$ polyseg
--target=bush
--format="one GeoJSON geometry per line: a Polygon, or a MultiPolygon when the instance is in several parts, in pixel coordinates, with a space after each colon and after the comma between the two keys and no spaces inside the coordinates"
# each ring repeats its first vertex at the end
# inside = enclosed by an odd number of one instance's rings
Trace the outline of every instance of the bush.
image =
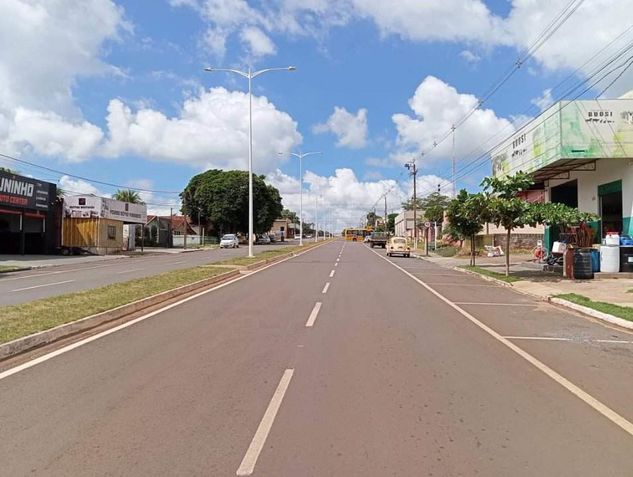
{"type": "Polygon", "coordinates": [[[447,246],[445,247],[440,247],[436,250],[436,254],[437,254],[443,257],[452,257],[456,255],[458,250],[456,247],[452,246],[447,246]]]}

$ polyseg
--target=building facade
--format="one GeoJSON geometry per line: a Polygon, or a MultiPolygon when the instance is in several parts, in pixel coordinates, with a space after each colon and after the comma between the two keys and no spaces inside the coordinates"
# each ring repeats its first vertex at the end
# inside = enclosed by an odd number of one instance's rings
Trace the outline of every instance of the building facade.
{"type": "Polygon", "coordinates": [[[58,224],[56,220],[56,185],[4,171],[0,171],[0,254],[49,254],[55,252],[57,245],[58,224]]]}
{"type": "MultiPolygon", "coordinates": [[[[598,216],[599,220],[594,224],[597,240],[613,231],[633,236],[633,103],[633,99],[624,97],[619,99],[563,101],[556,103],[538,117],[524,126],[492,152],[493,174],[500,177],[522,171],[531,173],[535,181],[533,189],[541,193],[544,201],[561,203],[598,216]]],[[[556,238],[546,230],[546,242],[550,243],[556,238]]]]}

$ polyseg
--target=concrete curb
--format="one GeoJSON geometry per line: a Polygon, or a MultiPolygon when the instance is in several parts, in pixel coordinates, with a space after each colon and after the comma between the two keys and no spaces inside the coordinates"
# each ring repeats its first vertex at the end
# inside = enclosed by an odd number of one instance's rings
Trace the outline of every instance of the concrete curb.
{"type": "Polygon", "coordinates": [[[506,282],[490,276],[484,275],[474,271],[468,270],[458,267],[452,267],[452,269],[463,273],[479,277],[487,281],[493,282],[506,287],[513,287],[512,283],[506,282]]]}
{"type": "Polygon", "coordinates": [[[60,325],[51,329],[35,333],[0,345],[0,360],[13,356],[32,349],[93,328],[128,315],[202,288],[219,283],[240,275],[239,270],[233,270],[205,279],[151,296],[110,310],[86,317],[70,323],[60,325]]]}
{"type": "Polygon", "coordinates": [[[600,320],[628,329],[633,330],[633,322],[605,313],[559,298],[553,297],[548,297],[549,302],[581,313],[600,320]]]}

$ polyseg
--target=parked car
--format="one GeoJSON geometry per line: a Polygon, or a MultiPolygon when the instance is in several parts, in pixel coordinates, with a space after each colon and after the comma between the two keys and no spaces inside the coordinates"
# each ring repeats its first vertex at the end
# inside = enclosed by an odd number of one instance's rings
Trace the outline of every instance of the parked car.
{"type": "Polygon", "coordinates": [[[220,248],[239,248],[239,242],[237,236],[234,234],[226,234],[221,238],[220,243],[220,248]]]}
{"type": "Polygon", "coordinates": [[[410,257],[410,248],[407,242],[407,238],[395,236],[389,239],[388,243],[386,248],[387,256],[392,256],[395,254],[401,255],[405,257],[410,257]]]}
{"type": "Polygon", "coordinates": [[[258,244],[269,244],[272,242],[271,241],[270,237],[266,234],[262,234],[258,236],[255,243],[258,244]]]}

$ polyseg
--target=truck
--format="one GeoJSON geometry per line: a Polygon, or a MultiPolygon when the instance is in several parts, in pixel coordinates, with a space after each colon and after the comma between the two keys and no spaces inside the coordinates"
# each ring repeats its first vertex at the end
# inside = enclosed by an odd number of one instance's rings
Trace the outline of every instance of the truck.
{"type": "Polygon", "coordinates": [[[379,232],[375,231],[377,232],[372,232],[369,238],[369,245],[373,248],[377,246],[384,248],[386,247],[388,239],[388,232],[379,232]]]}

